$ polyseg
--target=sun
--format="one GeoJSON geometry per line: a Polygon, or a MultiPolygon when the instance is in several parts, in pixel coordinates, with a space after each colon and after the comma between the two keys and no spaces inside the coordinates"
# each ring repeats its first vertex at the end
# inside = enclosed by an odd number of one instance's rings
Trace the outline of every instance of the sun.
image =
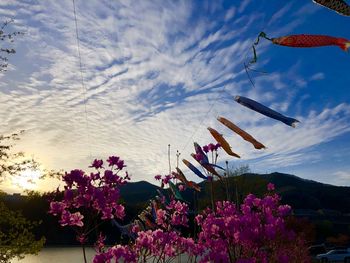
{"type": "Polygon", "coordinates": [[[12,179],[12,184],[24,190],[34,190],[36,189],[38,185],[37,184],[39,179],[41,175],[41,172],[38,170],[31,170],[29,169],[22,172],[18,175],[14,176],[12,179]]]}

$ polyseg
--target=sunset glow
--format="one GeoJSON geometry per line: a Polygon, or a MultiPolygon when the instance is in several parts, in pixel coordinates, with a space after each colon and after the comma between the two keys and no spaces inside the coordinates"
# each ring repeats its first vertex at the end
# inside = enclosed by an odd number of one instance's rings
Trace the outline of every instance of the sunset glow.
{"type": "Polygon", "coordinates": [[[12,185],[23,190],[37,190],[38,184],[37,186],[40,176],[41,176],[41,172],[38,170],[26,170],[22,172],[19,175],[15,176],[11,179],[12,185]]]}

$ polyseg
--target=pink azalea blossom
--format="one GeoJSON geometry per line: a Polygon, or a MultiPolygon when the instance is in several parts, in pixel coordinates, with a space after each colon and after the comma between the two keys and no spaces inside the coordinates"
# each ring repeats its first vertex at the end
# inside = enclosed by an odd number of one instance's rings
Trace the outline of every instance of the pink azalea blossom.
{"type": "Polygon", "coordinates": [[[79,243],[81,244],[85,244],[87,242],[87,238],[85,234],[78,234],[76,238],[79,243]]]}
{"type": "Polygon", "coordinates": [[[179,184],[178,187],[179,191],[182,191],[180,192],[185,191],[185,186],[183,184],[179,184]]]}
{"type": "Polygon", "coordinates": [[[275,189],[275,185],[272,183],[268,183],[267,187],[268,191],[274,191],[275,189]]]}
{"type": "Polygon", "coordinates": [[[162,176],[160,175],[156,175],[154,178],[157,180],[161,180],[162,176]]]}
{"type": "Polygon", "coordinates": [[[88,167],[94,167],[92,168],[98,169],[102,168],[103,162],[103,160],[99,160],[95,159],[92,163],[91,166],[88,167]]]}
{"type": "Polygon", "coordinates": [[[82,219],[85,217],[79,213],[81,212],[77,212],[70,215],[70,221],[69,225],[73,226],[75,225],[79,227],[82,227],[84,225],[82,219]]]}
{"type": "Polygon", "coordinates": [[[109,166],[112,166],[117,165],[120,158],[117,156],[110,156],[107,160],[107,161],[109,164],[109,166]]]}
{"type": "Polygon", "coordinates": [[[203,151],[206,153],[210,152],[209,151],[209,149],[208,145],[206,145],[202,147],[203,151]]]}
{"type": "Polygon", "coordinates": [[[209,143],[211,144],[208,144],[208,147],[209,151],[213,152],[214,150],[215,152],[216,148],[214,144],[213,143],[209,143]]]}
{"type": "Polygon", "coordinates": [[[50,204],[50,208],[49,213],[51,213],[56,216],[57,215],[61,214],[66,207],[67,207],[65,203],[63,202],[51,202],[50,204]]]}

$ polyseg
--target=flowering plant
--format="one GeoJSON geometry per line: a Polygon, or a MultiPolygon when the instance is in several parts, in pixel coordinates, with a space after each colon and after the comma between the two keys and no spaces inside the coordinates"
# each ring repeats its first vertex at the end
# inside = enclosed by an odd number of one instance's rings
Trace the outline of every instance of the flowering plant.
{"type": "MultiPolygon", "coordinates": [[[[180,196],[172,181],[177,176],[173,174],[155,177],[163,183],[170,185],[174,194],[168,203],[164,196],[158,199],[159,203],[153,203],[152,207],[140,214],[138,221],[125,229],[132,237],[128,245],[116,245],[112,247],[106,247],[104,243],[105,237],[100,234],[95,244],[97,253],[93,260],[94,263],[107,262],[145,262],[151,259],[157,262],[168,262],[182,257],[186,257],[187,262],[237,262],[242,263],[273,262],[309,262],[309,258],[302,238],[291,229],[287,227],[286,221],[291,209],[288,205],[279,205],[280,197],[274,193],[274,184],[268,184],[267,188],[268,192],[262,199],[250,193],[241,205],[235,204],[230,201],[217,201],[211,209],[207,208],[199,213],[190,210],[188,204],[179,200],[180,196]],[[180,230],[190,226],[190,214],[194,215],[194,223],[198,231],[191,236],[187,236],[180,230]]],[[[123,176],[119,175],[125,166],[123,161],[118,157],[112,155],[107,161],[109,170],[104,168],[102,160],[94,160],[91,167],[97,171],[87,174],[81,170],[73,170],[62,177],[64,183],[63,200],[53,200],[50,204],[50,213],[59,217],[61,226],[71,226],[77,229],[77,238],[83,246],[84,256],[86,262],[84,245],[87,240],[88,234],[97,226],[91,227],[91,219],[98,218],[104,220],[122,219],[125,215],[124,208],[118,201],[120,196],[119,188],[130,179],[126,171],[123,176]]]]}
{"type": "MultiPolygon", "coordinates": [[[[107,220],[115,218],[122,219],[125,215],[124,206],[118,203],[120,196],[119,187],[125,185],[130,178],[127,172],[120,176],[121,172],[125,166],[123,160],[116,156],[111,156],[107,159],[108,169],[103,167],[103,160],[99,160],[95,159],[90,167],[96,170],[88,174],[81,170],[77,169],[63,175],[62,179],[64,183],[63,199],[59,200],[51,200],[49,213],[60,218],[59,223],[63,226],[70,226],[74,227],[77,233],[77,240],[84,245],[86,243],[88,235],[96,226],[91,227],[92,223],[97,219],[107,220]]],[[[85,250],[83,245],[84,252],[85,257],[85,250]]]]}
{"type": "Polygon", "coordinates": [[[154,230],[138,231],[135,241],[126,246],[116,246],[109,249],[104,253],[98,254],[94,259],[94,263],[109,262],[114,259],[118,262],[122,259],[128,262],[146,262],[149,258],[161,262],[166,262],[186,254],[187,262],[238,262],[242,263],[265,262],[310,262],[304,242],[293,230],[287,228],[285,221],[291,210],[289,206],[279,204],[280,199],[278,195],[273,193],[274,185],[268,184],[269,193],[262,198],[249,194],[240,207],[229,201],[218,201],[214,211],[208,208],[194,218],[200,230],[196,236],[186,237],[179,232],[167,226],[179,224],[187,227],[187,220],[188,210],[187,206],[179,201],[173,201],[164,209],[157,210],[157,221],[159,228],[154,230]],[[173,215],[182,214],[181,218],[171,217],[170,222],[168,218],[172,211],[173,215]]]}

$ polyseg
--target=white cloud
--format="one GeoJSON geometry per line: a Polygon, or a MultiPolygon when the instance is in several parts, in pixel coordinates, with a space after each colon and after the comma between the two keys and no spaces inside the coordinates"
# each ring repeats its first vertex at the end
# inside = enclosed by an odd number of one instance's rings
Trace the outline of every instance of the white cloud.
{"type": "MultiPolygon", "coordinates": [[[[294,94],[284,95],[289,84],[285,77],[292,77],[290,72],[278,72],[256,78],[256,87],[252,89],[243,69],[244,55],[250,50],[255,32],[248,31],[262,16],[257,11],[249,15],[238,15],[235,11],[242,12],[251,1],[245,1],[218,17],[219,21],[211,20],[205,15],[192,18],[197,9],[188,1],[116,1],[76,1],[84,78],[87,89],[86,95],[81,85],[72,6],[71,0],[29,3],[17,1],[10,5],[2,4],[0,10],[16,10],[17,28],[25,28],[26,34],[16,42],[17,53],[13,60],[15,69],[1,76],[0,117],[2,121],[0,133],[9,133],[22,129],[28,130],[19,146],[27,152],[32,153],[49,168],[64,169],[85,168],[93,158],[105,158],[114,153],[124,158],[135,180],[151,180],[155,174],[167,172],[167,144],[172,144],[173,164],[176,149],[180,149],[182,158],[189,158],[193,140],[203,145],[213,140],[206,129],[208,125],[223,132],[233,146],[247,161],[260,157],[264,159],[260,164],[282,166],[295,165],[304,159],[302,151],[348,131],[349,127],[346,117],[341,115],[349,110],[347,103],[309,116],[298,116],[302,122],[301,127],[294,130],[281,124],[273,122],[236,104],[227,94],[242,94],[258,100],[286,113],[294,100],[294,94]],[[257,152],[219,125],[215,118],[219,115],[227,117],[246,129],[268,146],[266,152],[257,152]],[[229,20],[234,16],[236,20],[227,24],[222,21],[229,20]],[[325,131],[336,126],[331,135],[325,131]],[[337,114],[340,118],[330,118],[337,114]],[[85,98],[87,115],[85,116],[85,98]]],[[[276,26],[271,28],[271,32],[285,32],[302,22],[297,19],[281,28],[276,17],[276,26]]],[[[260,54],[267,50],[267,43],[258,46],[260,54]]],[[[214,13],[220,9],[220,4],[208,7],[214,13]]],[[[303,79],[293,72],[295,79],[303,79]]]]}
{"type": "Polygon", "coordinates": [[[336,171],[338,172],[334,172],[333,175],[334,176],[338,179],[340,180],[344,180],[347,181],[348,184],[350,180],[350,171],[336,171]]]}
{"type": "Polygon", "coordinates": [[[309,78],[310,81],[322,80],[325,79],[325,74],[321,72],[317,72],[319,73],[316,73],[309,78]]]}

